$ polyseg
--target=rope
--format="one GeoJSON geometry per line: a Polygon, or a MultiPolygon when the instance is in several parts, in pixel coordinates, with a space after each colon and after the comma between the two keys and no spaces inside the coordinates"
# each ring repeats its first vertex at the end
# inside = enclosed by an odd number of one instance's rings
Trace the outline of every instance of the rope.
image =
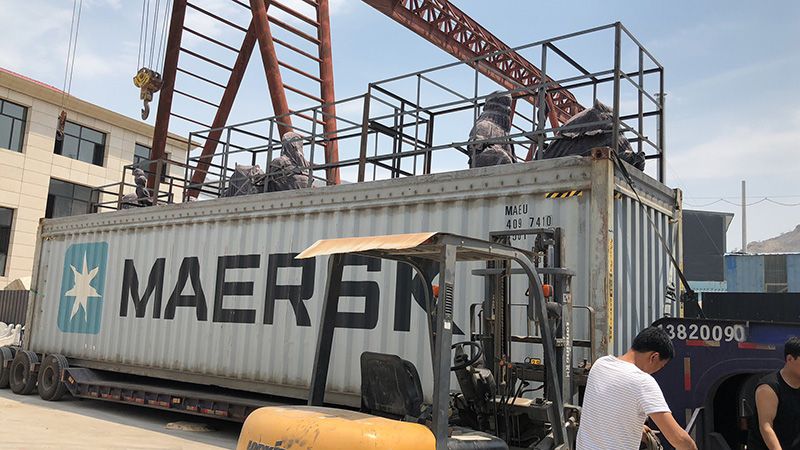
{"type": "MultiPolygon", "coordinates": [[[[759,200],[745,204],[745,206],[751,206],[759,204],[765,202],[769,202],[781,206],[785,206],[789,207],[800,206],[800,203],[791,203],[781,202],[773,199],[781,197],[780,195],[775,197],[764,197],[759,200]]],[[[713,205],[717,203],[723,202],[736,207],[741,207],[743,204],[731,201],[726,198],[718,198],[718,199],[702,205],[688,203],[684,201],[684,204],[694,207],[705,207],[713,205]]],[[[797,197],[795,196],[781,196],[784,197],[797,197]]]]}
{"type": "Polygon", "coordinates": [[[70,77],[70,62],[72,58],[73,48],[73,40],[76,40],[76,35],[75,30],[76,26],[76,14],[78,6],[78,0],[73,0],[73,10],[72,14],[68,47],[68,51],[65,63],[65,70],[62,90],[61,107],[63,108],[65,102],[65,98],[68,85],[68,80],[70,77]]]}
{"type": "Polygon", "coordinates": [[[170,14],[171,0],[167,0],[165,6],[163,22],[162,31],[162,35],[160,39],[158,54],[158,62],[157,66],[162,73],[163,71],[163,66],[165,58],[166,42],[168,34],[167,31],[168,18],[170,14]],[[164,50],[162,53],[162,49],[164,50]]]}
{"type": "Polygon", "coordinates": [[[150,54],[150,61],[149,66],[152,70],[153,66],[156,44],[156,37],[158,33],[158,18],[160,6],[160,0],[156,0],[154,12],[153,23],[152,37],[151,41],[150,54]]]}
{"type": "Polygon", "coordinates": [[[140,65],[141,67],[145,66],[147,55],[147,46],[149,31],[150,1],[148,0],[144,0],[146,5],[146,9],[144,17],[144,42],[142,60],[140,65]]]}
{"type": "Polygon", "coordinates": [[[67,88],[67,96],[71,91],[71,86],[73,77],[74,69],[78,38],[80,22],[82,7],[82,0],[80,0],[78,4],[78,8],[77,17],[75,28],[75,37],[73,41],[72,58],[70,65],[69,80],[67,88]]]}
{"type": "Polygon", "coordinates": [[[136,72],[142,65],[142,55],[144,48],[143,40],[144,40],[145,33],[144,29],[145,25],[145,19],[146,15],[145,10],[146,0],[142,0],[142,7],[140,27],[139,48],[137,58],[137,67],[135,68],[136,72]]]}

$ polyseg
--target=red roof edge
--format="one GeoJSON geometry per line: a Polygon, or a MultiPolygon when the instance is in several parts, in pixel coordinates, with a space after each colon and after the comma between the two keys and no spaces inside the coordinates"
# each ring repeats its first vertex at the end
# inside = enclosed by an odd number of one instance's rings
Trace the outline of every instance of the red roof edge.
{"type": "Polygon", "coordinates": [[[63,91],[53,86],[31,78],[23,75],[2,67],[0,67],[0,72],[5,73],[18,78],[34,83],[38,85],[54,91],[61,94],[63,93],[63,91]]]}

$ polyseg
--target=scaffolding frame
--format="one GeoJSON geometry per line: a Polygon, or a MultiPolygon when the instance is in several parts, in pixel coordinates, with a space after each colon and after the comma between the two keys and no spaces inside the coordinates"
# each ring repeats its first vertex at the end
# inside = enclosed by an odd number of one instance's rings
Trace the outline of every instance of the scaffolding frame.
{"type": "Polygon", "coordinates": [[[302,136],[304,152],[311,166],[301,171],[311,176],[314,186],[329,184],[329,171],[351,172],[351,182],[413,176],[467,168],[447,163],[447,159],[470,157],[468,143],[511,144],[528,151],[514,154],[518,162],[541,159],[544,147],[576,127],[567,123],[556,126],[549,124],[546,97],[555,91],[586,94],[581,99],[591,102],[602,100],[610,103],[614,115],[610,120],[587,124],[610,127],[612,148],[619,149],[620,136],[624,136],[636,151],[644,151],[646,160],[657,163],[656,179],[665,182],[664,67],[621,23],[616,22],[535,42],[506,50],[413,72],[371,83],[364,94],[276,116],[190,133],[185,171],[184,197],[214,198],[222,195],[237,164],[263,165],[269,181],[269,162],[281,152],[281,131],[294,131],[302,136]],[[492,91],[512,95],[512,132],[504,138],[469,142],[466,135],[492,91]],[[542,76],[537,84],[523,85],[509,78],[516,88],[508,89],[497,78],[507,76],[486,65],[486,60],[495,61],[500,53],[539,54],[542,76]],[[609,44],[612,64],[606,60],[591,68],[567,52],[566,47],[578,45],[575,41],[589,42],[592,48],[609,44]],[[340,158],[335,162],[324,161],[325,149],[334,145],[339,148],[340,158]],[[319,125],[330,120],[338,124],[336,130],[325,129],[319,125]],[[453,139],[453,118],[458,119],[459,138],[453,139]],[[443,99],[423,96],[423,92],[431,89],[443,99]],[[460,87],[442,80],[470,81],[460,87]],[[441,139],[437,130],[450,131],[450,138],[441,139]],[[434,153],[444,157],[435,159],[446,163],[438,166],[434,164],[434,153]],[[494,77],[484,77],[486,70],[495,70],[494,77]],[[471,113],[470,121],[464,122],[464,114],[471,113]],[[489,89],[481,86],[487,82],[492,83],[489,89]],[[562,77],[550,72],[565,72],[562,77]],[[209,147],[216,150],[209,156],[209,147]]]}

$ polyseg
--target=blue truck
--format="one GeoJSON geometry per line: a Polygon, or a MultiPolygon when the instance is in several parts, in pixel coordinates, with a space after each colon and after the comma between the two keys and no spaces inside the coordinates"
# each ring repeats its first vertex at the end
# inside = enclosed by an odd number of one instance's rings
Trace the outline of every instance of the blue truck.
{"type": "Polygon", "coordinates": [[[700,450],[740,450],[745,448],[748,424],[753,415],[755,382],[767,373],[780,369],[784,365],[783,345],[790,336],[800,336],[800,324],[794,314],[786,313],[794,309],[770,306],[770,294],[741,294],[742,301],[732,301],[721,310],[723,318],[663,318],[654,323],[669,334],[676,351],[675,359],[655,375],[678,422],[692,434],[700,450]],[[736,307],[746,301],[748,309],[760,304],[762,313],[757,320],[747,320],[742,308],[736,307]],[[771,316],[762,314],[767,308],[775,311],[771,316]]]}

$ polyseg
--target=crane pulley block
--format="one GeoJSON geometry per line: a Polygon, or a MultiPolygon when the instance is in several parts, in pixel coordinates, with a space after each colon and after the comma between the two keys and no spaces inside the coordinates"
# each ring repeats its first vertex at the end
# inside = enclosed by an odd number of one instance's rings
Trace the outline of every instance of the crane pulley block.
{"type": "Polygon", "coordinates": [[[141,112],[141,116],[144,121],[149,115],[149,104],[153,98],[153,94],[161,89],[163,82],[161,74],[151,69],[145,67],[141,67],[133,78],[134,85],[140,89],[140,99],[143,100],[143,108],[141,112]]]}

